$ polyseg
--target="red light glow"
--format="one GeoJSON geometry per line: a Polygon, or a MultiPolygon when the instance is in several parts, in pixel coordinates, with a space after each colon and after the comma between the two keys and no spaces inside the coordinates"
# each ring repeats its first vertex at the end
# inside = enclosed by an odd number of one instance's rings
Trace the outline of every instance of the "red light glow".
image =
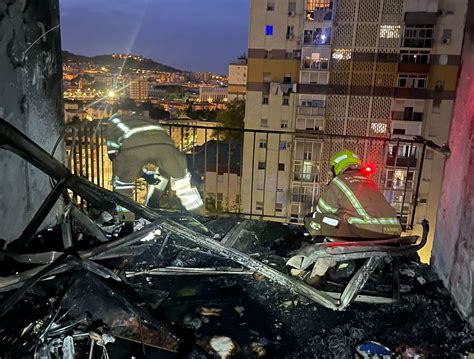
{"type": "Polygon", "coordinates": [[[371,164],[367,164],[363,166],[362,170],[363,174],[367,176],[372,175],[375,171],[375,169],[373,165],[371,164]]]}

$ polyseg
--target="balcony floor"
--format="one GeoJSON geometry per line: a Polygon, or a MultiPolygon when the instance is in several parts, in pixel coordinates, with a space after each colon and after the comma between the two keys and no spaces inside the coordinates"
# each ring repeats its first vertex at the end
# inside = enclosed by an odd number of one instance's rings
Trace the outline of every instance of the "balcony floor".
{"type": "MultiPolygon", "coordinates": [[[[110,293],[122,297],[131,292],[139,306],[148,310],[150,314],[178,330],[184,339],[192,344],[197,340],[202,348],[186,355],[164,354],[161,350],[146,346],[146,355],[159,355],[164,358],[212,358],[208,344],[209,338],[219,335],[229,336],[239,348],[232,358],[257,358],[251,347],[263,348],[266,358],[354,358],[354,345],[362,340],[376,340],[386,345],[394,351],[409,347],[429,357],[451,357],[467,348],[462,346],[473,342],[473,336],[466,323],[461,320],[442,285],[428,267],[419,263],[415,257],[403,261],[401,265],[401,303],[396,305],[352,304],[345,312],[335,312],[290,293],[279,285],[255,276],[241,275],[186,276],[182,275],[143,275],[127,279],[127,291],[124,283],[117,285],[111,280],[104,281],[93,274],[62,274],[53,281],[39,282],[28,299],[33,303],[57,296],[57,290],[74,278],[78,288],[90,288],[92,282],[100,289],[82,294],[79,305],[94,313],[98,311],[90,308],[97,300],[112,303],[107,297],[110,293]],[[109,284],[113,290],[107,290],[109,284]]],[[[298,248],[305,238],[300,227],[259,221],[249,223],[233,247],[285,272],[285,261],[291,251],[298,248]]],[[[164,247],[160,238],[141,254],[121,267],[126,271],[139,271],[164,266],[187,267],[240,267],[231,261],[211,254],[206,250],[190,251],[196,246],[173,235],[164,247]]],[[[142,345],[120,340],[107,346],[110,358],[140,356],[142,345]]],[[[201,219],[217,239],[223,237],[238,221],[234,218],[216,217],[201,219]]],[[[380,290],[388,290],[387,279],[390,275],[390,263],[384,263],[384,267],[366,287],[380,295],[380,290]]],[[[18,308],[0,320],[2,327],[12,329],[5,321],[11,320],[11,316],[17,316],[21,325],[27,325],[29,316],[21,315],[18,308]]],[[[76,351],[86,356],[88,346],[77,346],[76,351]]],[[[120,261],[107,262],[108,268],[116,268],[120,261]]]]}

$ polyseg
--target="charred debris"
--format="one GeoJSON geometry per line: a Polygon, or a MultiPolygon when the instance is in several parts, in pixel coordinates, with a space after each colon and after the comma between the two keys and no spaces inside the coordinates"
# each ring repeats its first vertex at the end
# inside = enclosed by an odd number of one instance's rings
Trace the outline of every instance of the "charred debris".
{"type": "Polygon", "coordinates": [[[423,237],[403,237],[395,241],[371,241],[353,245],[330,246],[320,245],[310,251],[313,257],[326,257],[356,263],[349,276],[330,271],[322,283],[316,288],[305,283],[304,276],[311,270],[302,263],[300,273],[290,273],[285,264],[292,252],[308,239],[299,227],[230,217],[196,218],[177,213],[151,210],[115,193],[103,189],[75,175],[8,123],[0,119],[0,147],[15,153],[48,175],[53,181],[52,189],[33,218],[16,241],[3,246],[0,285],[0,357],[5,358],[261,358],[330,358],[377,357],[458,357],[473,350],[473,334],[454,309],[449,296],[429,267],[419,263],[416,251],[424,245],[429,228],[425,221],[423,237]],[[57,202],[63,203],[64,210],[59,226],[39,231],[41,225],[57,202]],[[117,205],[127,208],[139,218],[132,227],[118,222],[111,213],[117,205]]]}

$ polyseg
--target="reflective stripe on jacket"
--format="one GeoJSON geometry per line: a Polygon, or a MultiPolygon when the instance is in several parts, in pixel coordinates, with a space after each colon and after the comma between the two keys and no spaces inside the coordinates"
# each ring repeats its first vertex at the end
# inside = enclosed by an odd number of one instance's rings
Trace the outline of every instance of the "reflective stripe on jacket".
{"type": "Polygon", "coordinates": [[[147,118],[137,117],[115,117],[108,120],[108,124],[106,132],[107,144],[109,150],[117,150],[121,148],[125,141],[131,142],[135,142],[134,140],[139,133],[140,143],[144,145],[152,144],[157,142],[156,137],[157,135],[163,138],[158,142],[162,142],[164,141],[174,145],[174,143],[169,137],[162,126],[160,126],[158,122],[147,118]]]}
{"type": "Polygon", "coordinates": [[[384,233],[391,232],[397,234],[401,233],[401,227],[394,208],[389,204],[373,180],[363,175],[357,170],[349,170],[334,178],[321,196],[317,204],[316,212],[321,213],[329,213],[334,214],[351,224],[369,231],[384,233]]]}

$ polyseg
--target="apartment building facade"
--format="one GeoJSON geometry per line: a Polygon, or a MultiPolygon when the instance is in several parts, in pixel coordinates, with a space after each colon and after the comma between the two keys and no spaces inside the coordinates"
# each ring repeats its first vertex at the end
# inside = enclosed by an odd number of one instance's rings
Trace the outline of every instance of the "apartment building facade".
{"type": "Polygon", "coordinates": [[[329,156],[344,147],[354,150],[366,161],[375,163],[377,180],[386,197],[398,211],[403,224],[407,224],[416,205],[416,224],[424,217],[434,223],[439,199],[444,162],[443,156],[429,149],[423,151],[415,144],[402,142],[419,135],[438,144],[447,143],[457,81],[467,5],[467,0],[289,0],[251,0],[245,128],[270,132],[245,135],[243,175],[243,210],[262,217],[298,221],[315,208],[314,204],[329,178],[329,156]],[[398,138],[401,142],[386,142],[387,138],[398,138]],[[414,197],[415,178],[418,196],[414,197]],[[412,195],[401,197],[402,190],[412,195]]]}
{"type": "Polygon", "coordinates": [[[247,58],[240,58],[237,62],[229,64],[228,69],[228,97],[229,101],[237,99],[245,99],[246,88],[247,80],[247,58]]]}
{"type": "Polygon", "coordinates": [[[129,97],[134,100],[139,101],[147,101],[149,98],[149,93],[150,83],[146,80],[134,80],[130,81],[129,86],[127,89],[129,97]]]}

